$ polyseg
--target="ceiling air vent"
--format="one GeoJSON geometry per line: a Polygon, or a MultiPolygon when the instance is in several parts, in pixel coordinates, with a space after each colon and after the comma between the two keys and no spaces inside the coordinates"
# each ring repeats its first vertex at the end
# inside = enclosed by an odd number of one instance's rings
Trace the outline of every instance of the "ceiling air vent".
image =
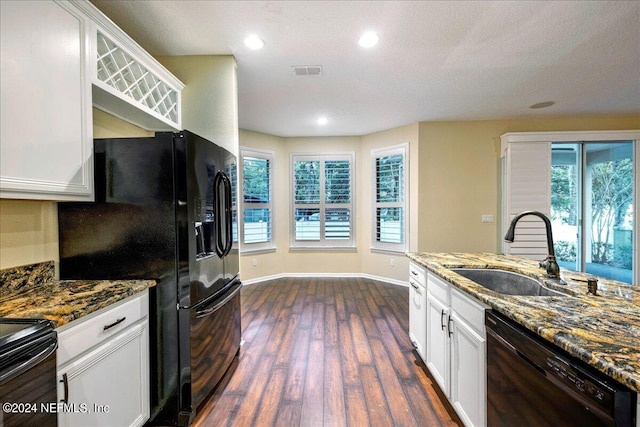
{"type": "Polygon", "coordinates": [[[318,76],[322,74],[322,66],[318,65],[311,66],[292,66],[293,73],[297,76],[318,76]]]}

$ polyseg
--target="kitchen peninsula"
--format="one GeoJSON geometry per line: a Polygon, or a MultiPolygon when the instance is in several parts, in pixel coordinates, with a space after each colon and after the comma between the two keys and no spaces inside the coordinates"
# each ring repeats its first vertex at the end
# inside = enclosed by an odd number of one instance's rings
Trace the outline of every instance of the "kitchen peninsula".
{"type": "Polygon", "coordinates": [[[599,277],[598,296],[587,295],[586,279],[589,275],[562,269],[561,276],[568,285],[556,285],[543,278],[544,270],[540,269],[536,261],[518,257],[485,253],[409,253],[408,258],[471,296],[565,350],[569,353],[634,390],[640,392],[640,290],[635,286],[599,277]],[[504,295],[487,289],[451,271],[452,268],[490,268],[517,272],[540,280],[550,288],[563,289],[572,296],[557,296],[539,297],[504,295]]]}
{"type": "Polygon", "coordinates": [[[409,253],[410,315],[409,336],[433,377],[464,423],[469,426],[526,424],[532,416],[541,425],[589,425],[603,421],[607,425],[640,426],[636,416],[640,386],[640,291],[633,285],[562,269],[559,279],[549,279],[537,261],[515,256],[486,253],[409,253]]]}

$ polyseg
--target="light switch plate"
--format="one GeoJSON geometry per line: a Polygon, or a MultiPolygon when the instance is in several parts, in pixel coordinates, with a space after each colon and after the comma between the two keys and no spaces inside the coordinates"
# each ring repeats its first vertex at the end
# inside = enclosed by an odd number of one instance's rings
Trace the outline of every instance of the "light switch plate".
{"type": "Polygon", "coordinates": [[[485,223],[491,223],[494,221],[493,216],[494,215],[488,214],[483,214],[482,217],[482,222],[485,223]]]}

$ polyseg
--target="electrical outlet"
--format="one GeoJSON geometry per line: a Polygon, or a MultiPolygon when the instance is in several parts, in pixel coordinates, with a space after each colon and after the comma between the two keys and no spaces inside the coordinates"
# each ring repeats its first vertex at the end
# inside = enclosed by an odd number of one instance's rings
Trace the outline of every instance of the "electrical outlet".
{"type": "Polygon", "coordinates": [[[395,258],[390,258],[390,266],[395,267],[396,263],[396,262],[395,258]]]}
{"type": "Polygon", "coordinates": [[[257,258],[253,258],[252,261],[252,266],[257,266],[258,262],[257,263],[257,258]]]}
{"type": "Polygon", "coordinates": [[[482,217],[482,222],[485,223],[492,223],[494,220],[493,215],[489,214],[483,214],[482,217]]]}

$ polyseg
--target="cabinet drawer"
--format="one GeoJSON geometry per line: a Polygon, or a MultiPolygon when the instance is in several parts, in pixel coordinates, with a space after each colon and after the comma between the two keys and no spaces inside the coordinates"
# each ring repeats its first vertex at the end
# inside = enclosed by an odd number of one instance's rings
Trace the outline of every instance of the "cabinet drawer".
{"type": "Polygon", "coordinates": [[[409,267],[410,273],[410,278],[411,278],[418,282],[421,286],[426,288],[426,283],[427,283],[425,270],[423,268],[412,262],[411,262],[409,267]]]}
{"type": "Polygon", "coordinates": [[[427,283],[429,293],[441,301],[444,305],[449,306],[450,302],[450,285],[438,277],[430,273],[427,275],[428,285],[427,283]]]}
{"type": "Polygon", "coordinates": [[[484,336],[484,330],[485,310],[489,307],[473,298],[454,288],[451,290],[451,308],[473,328],[483,336],[484,336]]]}
{"type": "Polygon", "coordinates": [[[148,290],[126,299],[83,318],[73,321],[57,330],[58,336],[57,365],[60,366],[72,358],[77,356],[128,327],[148,315],[148,290]]]}

